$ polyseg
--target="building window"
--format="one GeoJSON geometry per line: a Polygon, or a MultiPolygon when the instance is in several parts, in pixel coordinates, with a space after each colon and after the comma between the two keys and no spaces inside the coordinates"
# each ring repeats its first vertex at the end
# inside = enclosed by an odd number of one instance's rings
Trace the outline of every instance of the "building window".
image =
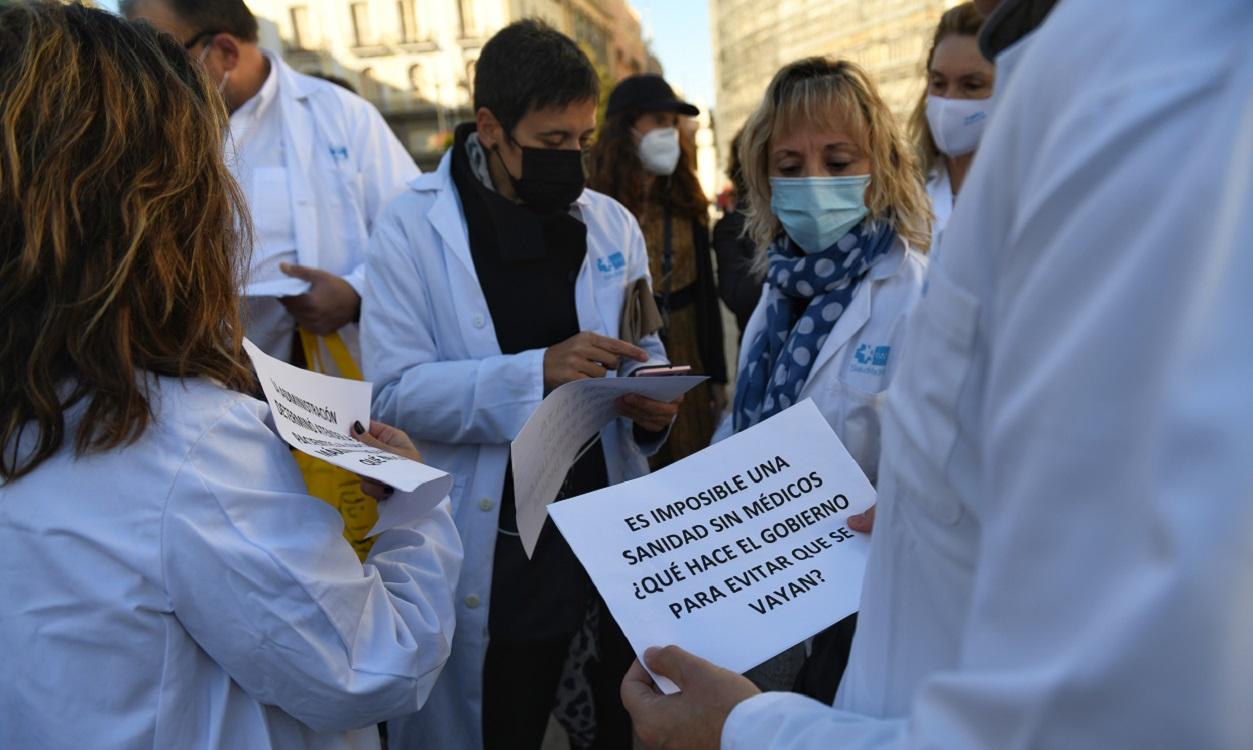
{"type": "Polygon", "coordinates": [[[423,40],[422,28],[418,16],[418,9],[416,0],[398,0],[398,15],[400,23],[401,40],[405,43],[413,43],[423,40]]]}
{"type": "Polygon", "coordinates": [[[420,97],[423,88],[422,81],[422,69],[420,65],[416,64],[409,68],[408,76],[410,85],[413,93],[415,97],[420,97]]]}
{"type": "Polygon", "coordinates": [[[349,4],[354,38],[354,45],[360,47],[372,44],[374,40],[372,28],[370,23],[369,6],[368,2],[355,2],[349,4]]]}
{"type": "Polygon", "coordinates": [[[463,37],[475,37],[479,35],[479,28],[475,0],[459,0],[458,4],[461,32],[463,37]]]}
{"type": "Polygon", "coordinates": [[[376,104],[380,104],[381,94],[381,88],[374,76],[374,72],[372,68],[365,68],[360,73],[359,92],[362,97],[376,104]]]}
{"type": "Polygon", "coordinates": [[[308,21],[308,10],[306,6],[293,6],[290,10],[290,16],[292,32],[292,48],[297,49],[310,49],[312,45],[312,37],[309,30],[308,21]]]}

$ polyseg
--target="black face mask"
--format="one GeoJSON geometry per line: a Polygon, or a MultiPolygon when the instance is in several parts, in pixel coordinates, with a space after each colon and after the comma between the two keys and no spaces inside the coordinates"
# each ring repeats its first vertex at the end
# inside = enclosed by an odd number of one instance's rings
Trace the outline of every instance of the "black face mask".
{"type": "MultiPolygon", "coordinates": [[[[532,148],[518,145],[522,150],[522,175],[516,178],[505,168],[515,191],[524,204],[538,214],[548,215],[566,211],[585,190],[586,178],[581,151],[569,149],[532,148]]],[[[504,161],[497,146],[494,150],[504,167],[504,161]]]]}

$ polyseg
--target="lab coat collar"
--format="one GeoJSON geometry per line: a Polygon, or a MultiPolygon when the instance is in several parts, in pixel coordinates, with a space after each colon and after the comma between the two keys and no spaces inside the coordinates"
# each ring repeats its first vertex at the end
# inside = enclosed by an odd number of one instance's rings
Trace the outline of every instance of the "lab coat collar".
{"type": "Polygon", "coordinates": [[[869,320],[872,312],[872,301],[876,284],[899,273],[906,261],[908,245],[904,239],[899,238],[889,251],[873,265],[846,308],[834,325],[825,343],[821,346],[811,369],[807,382],[819,382],[817,374],[847,342],[854,338],[869,320]]]}

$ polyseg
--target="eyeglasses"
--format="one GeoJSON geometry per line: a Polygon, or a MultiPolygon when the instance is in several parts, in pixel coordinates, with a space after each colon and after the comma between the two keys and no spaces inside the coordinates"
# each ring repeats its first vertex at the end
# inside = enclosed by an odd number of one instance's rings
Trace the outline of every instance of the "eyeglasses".
{"type": "Polygon", "coordinates": [[[188,52],[207,38],[208,36],[210,38],[222,32],[215,30],[207,30],[198,33],[183,45],[188,52]]]}

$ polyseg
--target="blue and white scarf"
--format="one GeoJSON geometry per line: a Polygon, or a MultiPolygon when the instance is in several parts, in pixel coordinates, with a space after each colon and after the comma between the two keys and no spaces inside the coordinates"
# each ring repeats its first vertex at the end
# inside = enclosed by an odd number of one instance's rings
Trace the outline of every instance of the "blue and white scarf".
{"type": "Polygon", "coordinates": [[[858,285],[872,265],[891,248],[898,235],[888,223],[866,220],[852,229],[833,245],[820,253],[805,254],[784,236],[774,242],[768,250],[767,295],[767,316],[764,328],[752,341],[738,377],[733,414],[735,431],[739,432],[789,407],[797,401],[814,362],[836,322],[849,304],[858,285]]]}

